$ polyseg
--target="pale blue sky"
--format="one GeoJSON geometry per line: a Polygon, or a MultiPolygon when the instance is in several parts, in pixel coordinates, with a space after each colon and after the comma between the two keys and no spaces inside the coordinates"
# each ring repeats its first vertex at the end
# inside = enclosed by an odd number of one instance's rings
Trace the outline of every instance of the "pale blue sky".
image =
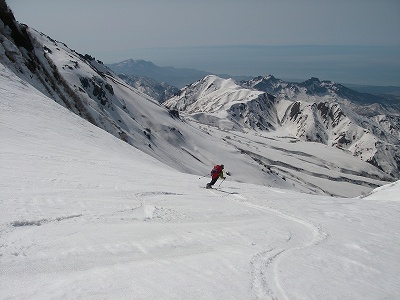
{"type": "MultiPolygon", "coordinates": [[[[107,63],[115,62],[130,58],[150,60],[160,65],[195,68],[222,73],[228,70],[234,75],[264,75],[275,72],[277,76],[290,76],[276,68],[268,69],[268,64],[260,64],[261,69],[250,69],[243,66],[246,62],[245,56],[247,52],[234,52],[241,57],[223,58],[225,52],[220,49],[212,53],[213,46],[248,45],[280,46],[285,45],[363,46],[378,46],[383,52],[376,53],[371,59],[375,69],[381,62],[392,70],[382,72],[389,75],[385,83],[400,85],[400,55],[393,54],[393,48],[389,48],[390,55],[384,51],[386,46],[400,46],[400,0],[210,0],[51,0],[6,0],[17,20],[45,33],[55,39],[63,42],[80,53],[87,53],[107,63]],[[202,47],[209,49],[201,58],[194,56],[201,54],[202,47]],[[210,62],[200,64],[200,61],[208,62],[204,55],[210,56],[210,62]],[[376,55],[383,57],[377,60],[376,55]],[[220,69],[215,69],[218,64],[220,69]]],[[[290,60],[295,65],[299,63],[298,54],[292,50],[285,59],[281,57],[282,69],[290,70],[290,60]]],[[[357,59],[357,53],[352,53],[352,57],[346,56],[344,63],[347,67],[348,60],[357,59]]],[[[263,59],[261,54],[260,59],[278,66],[277,61],[272,61],[273,56],[263,59]]],[[[296,76],[308,77],[319,75],[305,72],[296,76]]],[[[368,63],[369,59],[364,57],[358,64],[368,63]]],[[[357,76],[353,79],[342,78],[357,83],[357,76]]],[[[344,57],[343,54],[330,53],[330,55],[344,57]]],[[[321,78],[340,81],[340,74],[338,78],[321,78]]],[[[253,66],[258,64],[252,60],[253,66]]],[[[300,60],[304,63],[304,57],[300,60]]]]}

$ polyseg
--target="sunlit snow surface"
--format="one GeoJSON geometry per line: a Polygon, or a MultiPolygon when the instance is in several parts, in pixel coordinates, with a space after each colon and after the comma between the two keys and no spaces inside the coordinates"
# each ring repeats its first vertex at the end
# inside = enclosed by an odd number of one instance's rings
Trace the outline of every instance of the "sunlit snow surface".
{"type": "Polygon", "coordinates": [[[362,197],[348,199],[304,194],[286,190],[233,182],[228,177],[216,191],[202,188],[209,179],[177,172],[76,116],[41,94],[0,65],[0,190],[0,299],[396,299],[400,297],[400,182],[392,183],[362,197]]]}

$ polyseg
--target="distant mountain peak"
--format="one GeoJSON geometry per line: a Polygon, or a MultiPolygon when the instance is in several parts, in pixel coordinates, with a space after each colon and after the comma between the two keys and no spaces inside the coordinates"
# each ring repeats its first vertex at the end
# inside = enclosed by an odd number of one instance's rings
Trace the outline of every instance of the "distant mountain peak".
{"type": "Polygon", "coordinates": [[[156,66],[155,64],[149,61],[143,60],[141,59],[137,60],[131,59],[127,59],[129,60],[125,60],[116,64],[115,64],[118,68],[122,68],[128,70],[132,68],[155,68],[156,66]]]}
{"type": "Polygon", "coordinates": [[[265,76],[264,78],[267,80],[276,80],[277,78],[270,74],[270,75],[265,76]]]}
{"type": "Polygon", "coordinates": [[[320,78],[315,77],[311,77],[311,78],[305,81],[304,83],[319,83],[322,82],[318,79],[320,78]]]}

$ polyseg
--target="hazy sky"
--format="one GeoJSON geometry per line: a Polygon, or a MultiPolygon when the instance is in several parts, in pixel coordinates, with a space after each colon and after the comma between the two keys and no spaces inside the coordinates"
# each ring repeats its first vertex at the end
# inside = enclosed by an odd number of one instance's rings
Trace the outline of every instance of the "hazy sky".
{"type": "MultiPolygon", "coordinates": [[[[400,46],[400,0],[171,0],[6,0],[17,20],[46,34],[81,53],[87,53],[107,63],[115,62],[130,58],[138,59],[143,58],[162,65],[172,65],[176,67],[200,67],[196,64],[188,65],[190,58],[185,62],[179,62],[179,57],[174,57],[174,61],[168,61],[159,48],[169,48],[171,58],[171,48],[238,45],[262,45],[271,46],[294,45],[389,46],[400,46]],[[142,55],[153,52],[153,57],[132,57],[136,55],[142,55]]],[[[399,67],[400,59],[396,54],[394,64],[399,67]]]]}

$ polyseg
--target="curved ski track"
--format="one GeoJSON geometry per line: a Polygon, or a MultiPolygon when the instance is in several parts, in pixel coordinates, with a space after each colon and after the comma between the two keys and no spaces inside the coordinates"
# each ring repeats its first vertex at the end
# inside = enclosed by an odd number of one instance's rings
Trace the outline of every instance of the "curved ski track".
{"type": "MultiPolygon", "coordinates": [[[[252,203],[238,193],[228,193],[228,199],[240,205],[248,207],[271,214],[290,221],[300,224],[307,228],[312,232],[313,236],[312,240],[303,244],[290,248],[284,248],[268,249],[254,255],[251,261],[251,269],[252,281],[251,286],[255,293],[257,299],[270,299],[274,300],[283,299],[290,300],[281,284],[278,277],[278,266],[281,259],[293,252],[316,246],[326,240],[329,235],[322,227],[314,223],[309,220],[305,220],[273,208],[257,205],[252,203]]],[[[289,236],[288,242],[291,238],[289,236]]]]}

